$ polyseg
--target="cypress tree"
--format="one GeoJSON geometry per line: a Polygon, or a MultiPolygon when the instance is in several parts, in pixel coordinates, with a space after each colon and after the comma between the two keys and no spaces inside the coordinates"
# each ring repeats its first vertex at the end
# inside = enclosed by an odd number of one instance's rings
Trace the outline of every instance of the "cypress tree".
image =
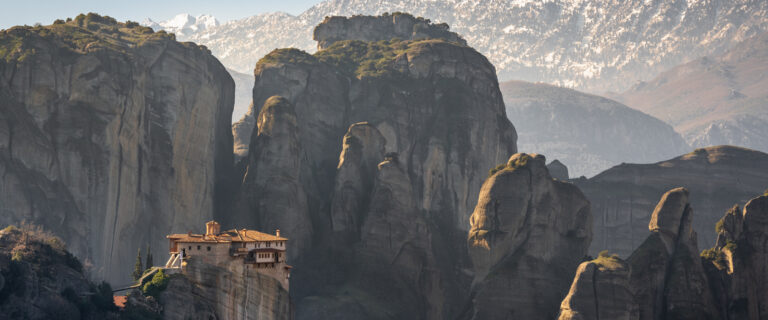
{"type": "Polygon", "coordinates": [[[151,248],[148,244],[147,248],[146,265],[146,269],[144,270],[147,270],[153,267],[153,257],[151,252],[151,248]]]}
{"type": "Polygon", "coordinates": [[[143,266],[141,258],[141,251],[139,247],[138,251],[135,264],[134,270],[132,275],[134,280],[136,281],[140,279],[143,274],[143,266]]]}

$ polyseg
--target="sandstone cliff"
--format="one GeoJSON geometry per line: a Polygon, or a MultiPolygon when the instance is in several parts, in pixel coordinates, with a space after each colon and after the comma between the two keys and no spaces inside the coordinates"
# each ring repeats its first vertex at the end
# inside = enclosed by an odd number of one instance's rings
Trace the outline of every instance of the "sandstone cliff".
{"type": "Polygon", "coordinates": [[[245,265],[239,259],[220,263],[215,265],[206,263],[193,257],[187,260],[186,270],[183,275],[172,276],[167,287],[159,296],[158,300],[162,307],[162,313],[163,319],[196,319],[205,320],[209,319],[230,320],[240,319],[253,320],[288,320],[292,319],[291,303],[287,288],[283,288],[280,282],[268,275],[264,275],[245,265]]]}
{"type": "Polygon", "coordinates": [[[479,194],[479,200],[470,220],[471,227],[468,240],[469,252],[475,271],[472,288],[471,305],[464,313],[464,319],[551,319],[556,317],[561,300],[567,293],[576,268],[586,255],[591,239],[592,218],[589,203],[582,193],[572,184],[552,179],[546,168],[544,156],[520,153],[513,155],[503,167],[486,180],[479,194]]]}
{"type": "MultiPolygon", "coordinates": [[[[220,221],[247,221],[254,228],[280,228],[288,238],[294,268],[292,293],[297,301],[297,318],[421,318],[436,319],[456,315],[472,277],[462,270],[468,269],[465,236],[470,212],[487,171],[516,151],[516,133],[505,113],[493,66],[478,52],[459,43],[438,39],[410,40],[423,37],[417,34],[396,39],[405,15],[393,17],[354,17],[341,24],[361,25],[359,21],[379,20],[390,26],[371,38],[335,31],[338,17],[318,26],[317,33],[334,42],[313,55],[294,49],[278,49],[261,59],[255,69],[252,116],[262,114],[274,95],[282,96],[293,108],[295,125],[290,134],[272,138],[259,120],[252,133],[239,131],[252,136],[248,153],[246,179],[239,186],[239,204],[250,203],[220,221]],[[262,211],[272,216],[289,207],[294,218],[264,224],[262,211]],[[278,183],[250,183],[254,170],[257,177],[270,174],[283,179],[278,183]],[[291,202],[282,207],[266,194],[279,194],[291,202]],[[288,171],[280,157],[298,165],[288,171]],[[377,43],[346,39],[377,40],[377,43]]],[[[416,18],[416,25],[427,23],[416,18]]]]}
{"type": "Polygon", "coordinates": [[[699,233],[698,241],[704,247],[710,247],[715,244],[716,234],[712,227],[727,209],[738,203],[743,203],[763,191],[768,180],[768,154],[743,148],[728,146],[717,146],[697,149],[693,152],[665,161],[652,164],[623,164],[612,168],[590,179],[577,179],[573,181],[584,193],[591,202],[595,218],[594,233],[594,240],[590,249],[592,256],[602,250],[609,250],[625,258],[638,247],[646,237],[647,224],[658,198],[669,189],[682,186],[690,190],[690,201],[696,205],[697,211],[693,226],[699,233]]]}
{"type": "Polygon", "coordinates": [[[233,81],[224,68],[205,47],[175,41],[173,36],[131,23],[119,23],[111,18],[88,13],[68,22],[59,21],[49,26],[11,28],[0,32],[0,197],[0,224],[28,220],[54,231],[68,243],[73,253],[97,267],[95,275],[117,283],[127,283],[136,249],[150,244],[160,252],[168,246],[163,235],[189,230],[211,218],[214,206],[227,194],[222,189],[232,162],[230,119],[233,101],[233,81]]]}
{"type": "Polygon", "coordinates": [[[764,195],[751,200],[745,205],[742,212],[737,206],[728,211],[717,225],[718,239],[716,246],[701,253],[705,260],[704,264],[714,285],[717,299],[723,319],[733,320],[738,319],[758,320],[768,317],[768,275],[765,271],[768,266],[768,191],[764,195]]]}
{"type": "Polygon", "coordinates": [[[293,259],[306,250],[312,238],[297,236],[311,229],[311,223],[305,191],[300,179],[301,172],[301,143],[298,138],[298,124],[294,106],[284,98],[275,95],[267,100],[260,112],[256,124],[257,130],[253,132],[250,147],[251,153],[248,157],[247,170],[242,180],[242,188],[245,192],[236,210],[249,213],[248,215],[236,220],[230,220],[233,226],[254,225],[265,231],[270,232],[277,229],[282,229],[283,234],[291,235],[290,250],[287,252],[289,259],[293,259]]]}

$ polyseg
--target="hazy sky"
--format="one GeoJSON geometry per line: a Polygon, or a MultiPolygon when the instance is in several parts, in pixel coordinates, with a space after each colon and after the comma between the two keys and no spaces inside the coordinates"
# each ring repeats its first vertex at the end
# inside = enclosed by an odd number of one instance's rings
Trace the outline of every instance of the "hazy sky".
{"type": "Polygon", "coordinates": [[[156,21],[168,19],[180,13],[188,13],[193,15],[206,14],[212,14],[221,22],[242,18],[265,12],[280,11],[297,14],[302,12],[322,0],[173,0],[158,0],[154,1],[138,0],[119,1],[109,0],[98,1],[94,0],[0,0],[0,29],[5,29],[17,25],[32,25],[38,22],[44,24],[51,24],[55,19],[73,17],[80,13],[95,12],[104,15],[109,15],[121,21],[130,20],[141,22],[148,17],[156,21]]]}

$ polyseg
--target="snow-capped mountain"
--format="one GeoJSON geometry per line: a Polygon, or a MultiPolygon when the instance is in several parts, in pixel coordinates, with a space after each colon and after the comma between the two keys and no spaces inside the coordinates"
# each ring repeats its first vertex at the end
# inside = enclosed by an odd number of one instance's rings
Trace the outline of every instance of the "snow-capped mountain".
{"type": "Polygon", "coordinates": [[[470,45],[486,55],[496,65],[500,80],[515,79],[546,82],[593,92],[623,91],[640,80],[648,80],[670,67],[706,55],[719,54],[741,41],[768,29],[768,1],[762,0],[476,0],[329,0],[318,4],[297,16],[281,13],[267,13],[215,26],[201,28],[183,27],[191,20],[177,17],[169,21],[147,25],[177,33],[179,39],[193,41],[207,46],[229,68],[249,74],[259,58],[275,48],[294,47],[313,52],[316,44],[312,39],[312,30],[325,16],[363,14],[404,11],[440,22],[447,22],[453,30],[464,36],[470,45]]]}
{"type": "Polygon", "coordinates": [[[176,16],[169,20],[160,22],[156,22],[148,18],[142,24],[150,27],[156,30],[164,30],[168,32],[175,33],[180,38],[188,37],[200,32],[216,27],[220,25],[219,21],[210,15],[201,15],[194,17],[189,14],[183,13],[176,16]]]}

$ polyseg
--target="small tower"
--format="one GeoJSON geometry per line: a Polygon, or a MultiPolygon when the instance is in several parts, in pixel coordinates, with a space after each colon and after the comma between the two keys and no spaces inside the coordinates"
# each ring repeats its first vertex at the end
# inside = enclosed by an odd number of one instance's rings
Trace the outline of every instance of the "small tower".
{"type": "Polygon", "coordinates": [[[219,234],[220,232],[220,225],[218,222],[214,221],[210,221],[206,223],[206,236],[214,236],[219,234]]]}

